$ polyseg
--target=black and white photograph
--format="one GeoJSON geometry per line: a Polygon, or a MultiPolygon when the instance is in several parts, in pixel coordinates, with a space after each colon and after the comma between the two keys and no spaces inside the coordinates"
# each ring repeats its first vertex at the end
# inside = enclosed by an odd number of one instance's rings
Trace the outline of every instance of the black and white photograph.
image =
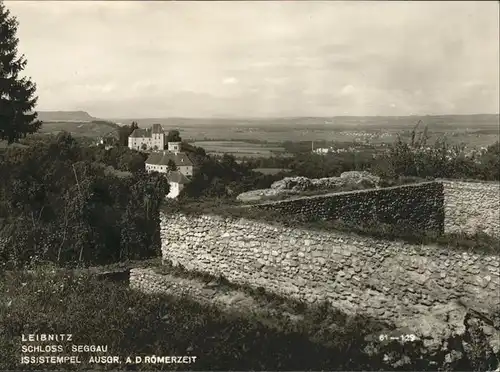
{"type": "Polygon", "coordinates": [[[500,372],[500,5],[498,1],[96,1],[0,0],[0,371],[478,371],[500,372]]]}

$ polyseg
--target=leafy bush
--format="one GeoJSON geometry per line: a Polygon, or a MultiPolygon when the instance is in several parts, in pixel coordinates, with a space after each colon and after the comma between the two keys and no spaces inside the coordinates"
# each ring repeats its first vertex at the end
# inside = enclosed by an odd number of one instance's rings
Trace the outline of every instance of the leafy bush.
{"type": "Polygon", "coordinates": [[[419,121],[411,133],[410,140],[406,142],[400,136],[383,156],[375,157],[372,169],[379,175],[391,178],[404,176],[428,178],[474,179],[496,181],[500,180],[500,143],[496,142],[483,151],[466,151],[465,145],[450,145],[444,137],[438,138],[433,145],[427,143],[428,138],[427,127],[418,133],[419,121]]]}
{"type": "Polygon", "coordinates": [[[81,148],[70,135],[63,133],[54,138],[49,137],[44,141],[37,142],[25,149],[10,149],[0,156],[0,171],[3,176],[0,182],[0,235],[9,240],[7,245],[0,245],[0,260],[17,267],[42,261],[49,261],[67,264],[85,263],[98,264],[148,257],[158,254],[159,245],[159,218],[158,209],[168,190],[168,183],[161,175],[144,173],[140,168],[144,168],[144,162],[129,150],[105,153],[101,148],[81,148]],[[109,171],[109,167],[102,165],[115,166],[119,169],[135,172],[130,175],[109,171]]]}

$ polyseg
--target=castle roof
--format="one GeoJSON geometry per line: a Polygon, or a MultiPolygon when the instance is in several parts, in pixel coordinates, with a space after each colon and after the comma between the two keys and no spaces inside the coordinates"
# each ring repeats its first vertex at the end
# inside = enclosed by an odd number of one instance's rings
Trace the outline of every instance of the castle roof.
{"type": "Polygon", "coordinates": [[[166,151],[161,152],[154,152],[150,154],[145,163],[155,165],[168,165],[169,161],[173,161],[176,166],[193,166],[193,163],[189,157],[186,153],[174,153],[166,151]]]}
{"type": "Polygon", "coordinates": [[[137,138],[144,138],[144,137],[148,138],[152,137],[152,134],[164,134],[164,131],[161,125],[162,124],[152,124],[154,125],[150,128],[144,128],[146,129],[140,128],[136,128],[130,135],[130,137],[137,138]]]}
{"type": "Polygon", "coordinates": [[[149,129],[136,128],[130,135],[129,137],[136,138],[152,137],[151,136],[151,130],[149,129]]]}
{"type": "Polygon", "coordinates": [[[181,184],[186,184],[190,182],[189,179],[180,172],[178,171],[171,171],[167,176],[167,178],[169,182],[173,182],[181,184]]]}

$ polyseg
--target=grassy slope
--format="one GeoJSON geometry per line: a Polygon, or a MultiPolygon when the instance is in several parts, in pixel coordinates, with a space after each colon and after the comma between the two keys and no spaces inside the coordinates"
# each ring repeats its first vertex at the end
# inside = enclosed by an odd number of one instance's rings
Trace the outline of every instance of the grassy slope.
{"type": "MultiPolygon", "coordinates": [[[[223,311],[214,305],[203,305],[182,296],[148,295],[132,290],[121,283],[100,281],[93,277],[62,272],[51,274],[47,269],[39,268],[34,274],[10,273],[0,276],[0,370],[54,370],[63,368],[67,370],[111,369],[130,370],[349,370],[442,370],[446,352],[460,350],[460,338],[457,344],[450,344],[447,351],[430,353],[420,340],[406,345],[395,341],[379,343],[376,336],[383,332],[393,336],[392,327],[369,318],[348,316],[323,303],[306,308],[257,290],[245,292],[269,309],[296,310],[302,315],[291,321],[279,311],[267,314],[259,311],[223,311]],[[21,335],[30,333],[73,334],[74,342],[60,342],[66,351],[52,356],[78,355],[83,364],[71,365],[20,365],[21,347],[21,335]],[[88,345],[106,345],[109,352],[100,355],[115,355],[123,358],[121,365],[91,365],[88,357],[99,353],[71,353],[71,344],[88,345]],[[125,357],[152,356],[197,356],[196,364],[124,364],[125,357]],[[387,354],[391,354],[392,361],[383,362],[387,354]]],[[[493,370],[486,365],[480,366],[477,362],[486,362],[487,344],[480,338],[468,340],[474,351],[466,353],[469,359],[448,365],[445,370],[493,370]]],[[[234,288],[228,283],[220,282],[222,291],[227,294],[234,288]]],[[[189,272],[182,275],[175,270],[172,274],[183,280],[191,277],[189,272]]],[[[489,355],[489,364],[497,361],[498,357],[489,355]]],[[[34,352],[31,356],[48,355],[34,352]]]]}
{"type": "MultiPolygon", "coordinates": [[[[294,330],[283,324],[281,331],[267,327],[250,314],[246,316],[222,312],[214,306],[203,306],[186,298],[147,295],[136,292],[120,284],[100,282],[95,279],[63,275],[58,277],[38,270],[36,278],[22,273],[0,278],[0,349],[2,353],[0,360],[0,369],[19,369],[20,345],[20,335],[31,333],[73,333],[75,344],[107,345],[109,349],[108,355],[131,356],[140,355],[193,355],[198,357],[196,365],[139,365],[139,369],[161,369],[204,370],[321,370],[366,368],[370,365],[360,349],[363,337],[370,329],[365,321],[358,321],[358,326],[350,322],[349,332],[334,331],[335,337],[324,337],[324,329],[317,327],[325,318],[313,312],[301,326],[294,330]],[[324,341],[320,343],[310,341],[312,328],[324,341]]],[[[79,369],[88,369],[94,366],[86,363],[75,367],[79,369]]],[[[23,369],[41,369],[34,365],[25,365],[23,369]]],[[[44,365],[44,369],[56,369],[58,365],[44,365]]],[[[121,368],[131,367],[122,363],[121,368]]],[[[89,360],[82,355],[83,361],[89,360]]]]}

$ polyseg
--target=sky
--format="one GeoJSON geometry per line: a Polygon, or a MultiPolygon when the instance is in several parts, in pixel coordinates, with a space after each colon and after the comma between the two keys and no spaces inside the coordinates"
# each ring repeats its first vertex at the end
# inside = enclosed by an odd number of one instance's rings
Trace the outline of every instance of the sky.
{"type": "Polygon", "coordinates": [[[266,117],[451,114],[499,113],[499,2],[423,2],[302,1],[231,2],[63,1],[4,1],[19,23],[19,50],[29,60],[24,74],[31,77],[38,87],[38,110],[83,110],[102,118],[207,117],[266,117]]]}

